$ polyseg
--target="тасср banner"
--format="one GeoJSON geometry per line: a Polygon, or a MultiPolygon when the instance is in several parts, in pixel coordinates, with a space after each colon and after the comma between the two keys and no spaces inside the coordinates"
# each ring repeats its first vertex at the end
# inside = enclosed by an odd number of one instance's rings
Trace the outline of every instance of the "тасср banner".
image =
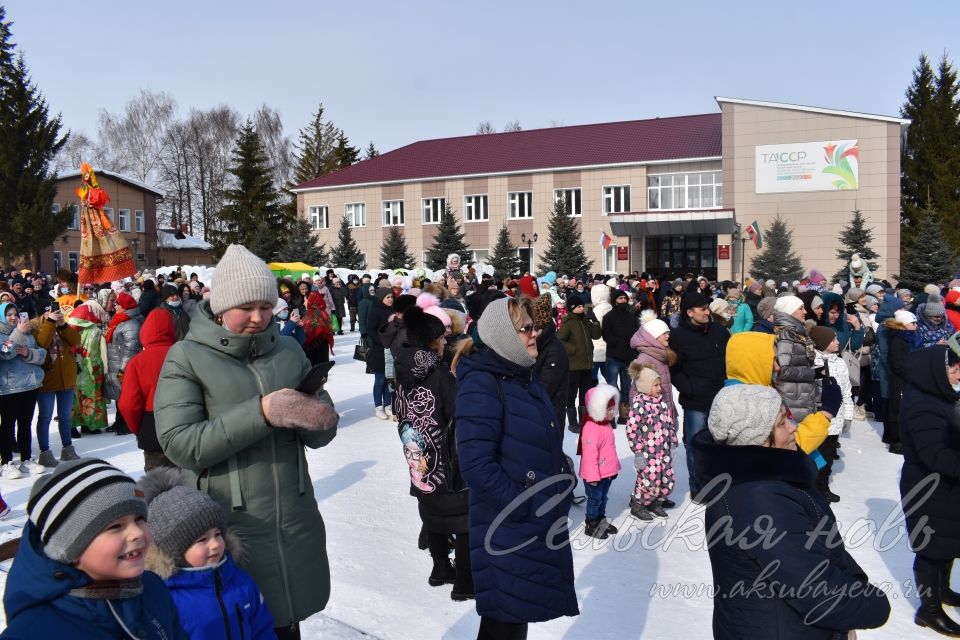
{"type": "Polygon", "coordinates": [[[762,193],[851,190],[858,190],[859,168],[859,153],[858,140],[842,140],[838,141],[809,142],[775,145],[756,146],[756,193],[762,193]]]}

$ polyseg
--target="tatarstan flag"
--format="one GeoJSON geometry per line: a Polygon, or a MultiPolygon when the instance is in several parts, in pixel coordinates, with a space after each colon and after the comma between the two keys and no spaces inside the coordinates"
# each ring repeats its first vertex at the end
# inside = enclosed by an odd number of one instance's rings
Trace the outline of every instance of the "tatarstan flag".
{"type": "Polygon", "coordinates": [[[750,237],[754,244],[756,249],[760,249],[762,246],[762,239],[758,222],[754,221],[751,225],[746,228],[746,234],[750,237]]]}
{"type": "Polygon", "coordinates": [[[605,233],[606,232],[602,230],[600,239],[602,248],[605,250],[612,244],[612,237],[605,233]]]}

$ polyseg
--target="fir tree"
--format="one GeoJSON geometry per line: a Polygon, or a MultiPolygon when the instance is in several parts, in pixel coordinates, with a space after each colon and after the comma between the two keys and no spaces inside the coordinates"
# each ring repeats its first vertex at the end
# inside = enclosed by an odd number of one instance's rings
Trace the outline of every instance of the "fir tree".
{"type": "Polygon", "coordinates": [[[873,233],[872,228],[866,227],[865,219],[860,210],[855,208],[851,221],[841,232],[839,238],[841,245],[837,250],[837,257],[842,263],[840,270],[835,273],[832,278],[833,282],[845,281],[849,279],[849,263],[853,254],[857,254],[865,261],[871,272],[876,272],[880,266],[873,260],[880,256],[870,247],[873,233]]]}
{"type": "Polygon", "coordinates": [[[510,234],[505,223],[498,232],[496,243],[488,257],[487,263],[494,268],[494,277],[500,281],[514,275],[520,274],[523,267],[522,260],[518,254],[517,249],[512,242],[510,234]]]}
{"type": "Polygon", "coordinates": [[[343,131],[339,131],[334,149],[327,166],[327,172],[335,171],[350,166],[359,160],[360,153],[359,149],[350,145],[349,140],[343,131]]]}
{"type": "Polygon", "coordinates": [[[219,257],[229,244],[242,244],[264,259],[275,257],[283,237],[276,232],[286,228],[290,222],[289,213],[279,204],[280,198],[273,185],[272,173],[262,143],[252,123],[249,119],[241,129],[232,156],[232,163],[228,170],[233,177],[233,187],[224,191],[224,198],[227,203],[220,211],[220,228],[213,233],[214,256],[219,257]],[[253,250],[254,235],[260,252],[253,250]],[[266,228],[269,232],[265,234],[258,226],[266,228]]]}
{"type": "Polygon", "coordinates": [[[944,231],[938,215],[933,210],[922,210],[916,224],[915,232],[901,252],[901,273],[895,277],[901,287],[906,287],[915,292],[922,290],[927,284],[943,285],[951,279],[956,267],[955,261],[956,253],[943,241],[944,231]]]}
{"type": "Polygon", "coordinates": [[[364,255],[360,251],[352,236],[352,230],[350,224],[350,218],[346,215],[342,218],[338,234],[338,244],[333,250],[330,257],[330,261],[334,267],[358,270],[365,269],[367,265],[364,255]]]}
{"type": "Polygon", "coordinates": [[[585,274],[589,272],[593,264],[593,260],[588,260],[584,249],[579,221],[569,214],[569,209],[563,198],[558,198],[555,202],[550,214],[549,225],[548,246],[547,250],[542,256],[540,262],[540,271],[544,273],[552,271],[558,274],[585,274]]]}
{"type": "Polygon", "coordinates": [[[445,202],[444,210],[441,215],[436,234],[433,239],[433,245],[427,250],[426,265],[429,270],[438,270],[446,268],[447,256],[452,253],[460,255],[462,261],[466,261],[470,250],[464,239],[465,236],[450,204],[445,202]]]}
{"type": "Polygon", "coordinates": [[[386,269],[392,269],[401,268],[408,269],[413,268],[415,261],[415,257],[409,250],[403,233],[400,227],[394,226],[390,226],[388,230],[380,250],[380,267],[386,269]]]}
{"type": "Polygon", "coordinates": [[[333,155],[337,142],[339,132],[332,122],[324,121],[324,108],[321,102],[308,127],[299,130],[299,138],[296,144],[294,179],[296,183],[300,184],[327,173],[333,165],[333,155]]]}
{"type": "Polygon", "coordinates": [[[372,141],[371,140],[368,146],[365,151],[364,161],[378,156],[381,153],[377,150],[372,141]]]}
{"type": "Polygon", "coordinates": [[[913,234],[918,219],[927,206],[929,200],[945,231],[945,237],[955,252],[960,251],[960,225],[955,224],[960,215],[960,103],[956,71],[944,55],[935,74],[926,56],[921,55],[910,86],[906,93],[906,102],[901,110],[902,116],[911,120],[903,146],[901,160],[901,204],[904,240],[908,242],[913,234]]]}
{"type": "Polygon", "coordinates": [[[39,252],[66,229],[73,216],[71,206],[63,207],[59,213],[51,213],[56,190],[56,177],[52,169],[55,156],[66,143],[67,137],[60,137],[61,116],[51,118],[44,96],[31,81],[23,55],[14,57],[14,45],[11,41],[11,22],[7,20],[4,8],[0,5],[0,212],[0,239],[3,256],[7,261],[14,256],[25,256],[36,270],[41,268],[39,252]]]}
{"type": "Polygon", "coordinates": [[[311,226],[309,222],[302,218],[298,218],[290,224],[286,238],[279,248],[278,259],[283,262],[292,262],[301,261],[312,266],[320,266],[328,264],[329,254],[325,243],[318,245],[311,226]]]}
{"type": "Polygon", "coordinates": [[[803,268],[800,258],[794,253],[792,245],[792,233],[783,219],[778,215],[763,236],[764,249],[751,260],[750,277],[762,281],[771,279],[778,283],[785,281],[790,282],[803,276],[803,268]]]}

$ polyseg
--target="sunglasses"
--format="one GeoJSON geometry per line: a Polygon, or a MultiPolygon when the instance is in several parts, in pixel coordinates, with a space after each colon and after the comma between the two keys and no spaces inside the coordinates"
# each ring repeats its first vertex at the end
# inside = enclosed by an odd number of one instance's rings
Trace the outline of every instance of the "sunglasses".
{"type": "Polygon", "coordinates": [[[529,334],[537,330],[536,326],[532,323],[529,323],[521,327],[515,328],[517,333],[524,334],[529,334]]]}

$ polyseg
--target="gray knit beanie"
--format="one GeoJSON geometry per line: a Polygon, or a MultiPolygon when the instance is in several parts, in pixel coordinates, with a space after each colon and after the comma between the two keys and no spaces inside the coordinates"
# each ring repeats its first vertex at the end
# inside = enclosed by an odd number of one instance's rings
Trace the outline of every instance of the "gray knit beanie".
{"type": "Polygon", "coordinates": [[[783,401],[777,391],[768,386],[739,384],[722,388],[713,401],[708,420],[708,429],[718,443],[736,446],[763,445],[768,439],[775,427],[778,414],[783,405],[783,401]]]}
{"type": "Polygon", "coordinates": [[[515,327],[510,317],[508,305],[512,298],[501,298],[491,302],[485,307],[478,323],[478,333],[481,341],[500,356],[507,360],[523,367],[531,367],[535,364],[536,360],[528,354],[519,338],[515,327]]]}
{"type": "Polygon", "coordinates": [[[40,476],[32,487],[27,505],[28,516],[38,533],[44,553],[50,558],[68,564],[76,560],[99,534],[118,518],[129,515],[147,516],[147,504],[135,489],[134,480],[119,469],[99,459],[83,458],[61,463],[49,476],[40,476]]]}
{"type": "Polygon", "coordinates": [[[761,299],[757,304],[757,311],[759,318],[765,320],[774,313],[777,298],[770,296],[761,299]]]}
{"type": "Polygon", "coordinates": [[[181,566],[185,563],[184,556],[189,547],[209,529],[218,529],[225,534],[227,530],[223,509],[207,494],[194,488],[183,485],[180,471],[173,468],[161,467],[149,471],[137,484],[148,504],[151,527],[154,545],[181,566]]]}
{"type": "Polygon", "coordinates": [[[211,284],[210,307],[213,314],[218,316],[230,309],[254,302],[264,301],[275,305],[278,298],[277,280],[265,262],[241,245],[230,245],[216,266],[211,284]]]}

